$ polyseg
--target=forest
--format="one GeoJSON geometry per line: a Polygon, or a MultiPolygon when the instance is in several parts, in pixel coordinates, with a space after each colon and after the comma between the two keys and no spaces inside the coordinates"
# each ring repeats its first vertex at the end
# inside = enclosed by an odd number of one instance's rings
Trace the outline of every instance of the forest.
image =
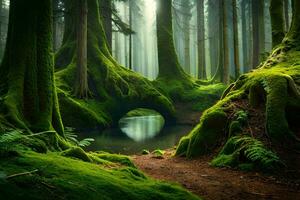
{"type": "Polygon", "coordinates": [[[184,200],[281,199],[293,200],[300,199],[300,103],[300,0],[295,0],[0,0],[0,200],[34,200],[70,199],[75,200],[184,200]]]}

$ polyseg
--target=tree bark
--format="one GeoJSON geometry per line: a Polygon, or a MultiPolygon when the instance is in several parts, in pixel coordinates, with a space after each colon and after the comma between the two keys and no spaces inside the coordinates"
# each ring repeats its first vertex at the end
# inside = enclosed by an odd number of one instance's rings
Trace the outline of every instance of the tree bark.
{"type": "Polygon", "coordinates": [[[252,0],[252,22],[253,40],[253,42],[252,46],[253,46],[252,52],[253,50],[252,57],[252,67],[253,69],[257,67],[259,65],[260,61],[260,40],[259,23],[260,23],[259,16],[259,9],[260,1],[262,0],[252,0]]]}
{"type": "Polygon", "coordinates": [[[248,53],[248,46],[247,31],[247,25],[246,14],[247,0],[242,0],[241,8],[241,12],[242,30],[242,34],[243,52],[243,58],[244,72],[248,72],[249,70],[249,65],[248,58],[249,60],[248,53]]]}
{"type": "Polygon", "coordinates": [[[290,25],[289,10],[289,0],[284,0],[284,15],[285,21],[284,19],[285,23],[285,31],[288,32],[289,30],[290,25]]]}
{"type": "Polygon", "coordinates": [[[51,0],[28,0],[26,1],[10,0],[10,16],[6,48],[4,58],[0,70],[1,97],[5,100],[0,103],[1,108],[8,120],[17,127],[35,132],[41,131],[56,130],[59,134],[63,135],[63,127],[60,115],[54,79],[54,75],[52,49],[52,5],[51,0]]]}
{"type": "Polygon", "coordinates": [[[204,0],[197,0],[197,30],[198,50],[198,78],[201,79],[206,79],[206,75],[205,58],[205,35],[204,8],[204,0]]]}
{"type": "Polygon", "coordinates": [[[87,17],[88,13],[87,0],[78,0],[77,17],[77,58],[76,56],[77,62],[76,61],[77,69],[77,74],[75,86],[75,95],[79,98],[87,98],[89,95],[88,79],[87,60],[87,17]]]}
{"type": "Polygon", "coordinates": [[[232,0],[233,14],[233,23],[234,41],[234,55],[235,73],[235,78],[238,78],[240,74],[240,68],[239,51],[239,44],[238,29],[237,12],[237,4],[236,0],[232,0]]]}
{"type": "Polygon", "coordinates": [[[228,28],[227,12],[226,1],[224,0],[220,0],[222,1],[223,17],[223,29],[222,27],[223,35],[223,52],[224,58],[223,75],[223,83],[228,84],[229,84],[230,80],[229,69],[229,57],[228,40],[228,33],[227,26],[228,28]]]}
{"type": "Polygon", "coordinates": [[[283,39],[285,35],[284,27],[284,23],[283,2],[282,0],[271,0],[270,11],[271,16],[272,32],[272,44],[273,48],[282,42],[283,39]]]}
{"type": "Polygon", "coordinates": [[[108,45],[109,51],[112,52],[112,0],[101,0],[99,1],[100,7],[100,11],[103,24],[103,26],[105,33],[106,38],[108,45]]]}

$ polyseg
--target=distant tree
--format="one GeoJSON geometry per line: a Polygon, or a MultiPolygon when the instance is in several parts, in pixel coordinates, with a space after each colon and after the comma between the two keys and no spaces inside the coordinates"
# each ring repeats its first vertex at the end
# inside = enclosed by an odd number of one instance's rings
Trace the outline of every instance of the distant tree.
{"type": "Polygon", "coordinates": [[[240,74],[240,61],[239,56],[240,58],[239,51],[239,37],[238,26],[237,7],[237,0],[232,0],[233,18],[233,25],[234,43],[234,56],[235,74],[235,78],[238,78],[240,74]]]}
{"type": "Polygon", "coordinates": [[[158,53],[159,69],[159,73],[158,78],[178,79],[179,80],[190,82],[190,77],[186,74],[181,66],[180,66],[178,58],[175,50],[173,38],[172,14],[172,0],[158,0],[157,15],[157,31],[158,53]]]}
{"type": "Polygon", "coordinates": [[[204,9],[204,0],[197,0],[196,4],[197,8],[197,37],[198,47],[197,45],[198,51],[198,78],[201,79],[206,79],[206,75],[205,50],[205,28],[204,9]]]}
{"type": "Polygon", "coordinates": [[[284,7],[283,3],[285,3],[281,0],[271,0],[270,11],[271,16],[272,32],[272,43],[273,47],[274,47],[281,43],[285,35],[285,28],[284,7]]]}

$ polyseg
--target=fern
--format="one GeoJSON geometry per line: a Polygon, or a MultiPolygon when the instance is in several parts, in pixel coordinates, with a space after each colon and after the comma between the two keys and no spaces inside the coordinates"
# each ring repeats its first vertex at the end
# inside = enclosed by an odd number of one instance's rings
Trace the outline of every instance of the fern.
{"type": "Polygon", "coordinates": [[[241,137],[237,136],[232,138],[233,139],[233,143],[238,147],[237,151],[242,152],[245,157],[250,161],[256,163],[262,168],[266,169],[270,169],[275,168],[282,165],[283,164],[279,157],[273,151],[266,149],[262,142],[248,136],[245,136],[241,137]]]}
{"type": "Polygon", "coordinates": [[[82,147],[86,147],[91,145],[91,143],[95,141],[93,138],[86,138],[78,142],[78,146],[82,147]]]}
{"type": "Polygon", "coordinates": [[[65,136],[68,142],[69,142],[74,145],[82,147],[86,147],[90,145],[91,145],[91,143],[95,141],[93,138],[86,138],[80,141],[79,142],[78,137],[76,133],[75,134],[75,130],[74,128],[66,127],[65,130],[65,136]]]}

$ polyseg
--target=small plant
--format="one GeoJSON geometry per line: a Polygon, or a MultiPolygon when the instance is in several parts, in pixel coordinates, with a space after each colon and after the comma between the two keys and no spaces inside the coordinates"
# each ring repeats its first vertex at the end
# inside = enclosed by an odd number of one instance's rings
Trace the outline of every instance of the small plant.
{"type": "Polygon", "coordinates": [[[158,149],[154,150],[152,153],[154,158],[159,158],[159,159],[163,158],[163,156],[165,152],[165,151],[158,149]]]}
{"type": "Polygon", "coordinates": [[[150,153],[150,151],[149,150],[143,149],[142,151],[142,155],[149,155],[150,153]]]}
{"type": "Polygon", "coordinates": [[[65,130],[65,136],[68,142],[69,142],[74,145],[81,147],[87,147],[91,145],[91,143],[95,141],[93,138],[86,138],[80,141],[77,139],[78,137],[76,133],[75,134],[75,129],[70,127],[66,127],[65,130]]]}

